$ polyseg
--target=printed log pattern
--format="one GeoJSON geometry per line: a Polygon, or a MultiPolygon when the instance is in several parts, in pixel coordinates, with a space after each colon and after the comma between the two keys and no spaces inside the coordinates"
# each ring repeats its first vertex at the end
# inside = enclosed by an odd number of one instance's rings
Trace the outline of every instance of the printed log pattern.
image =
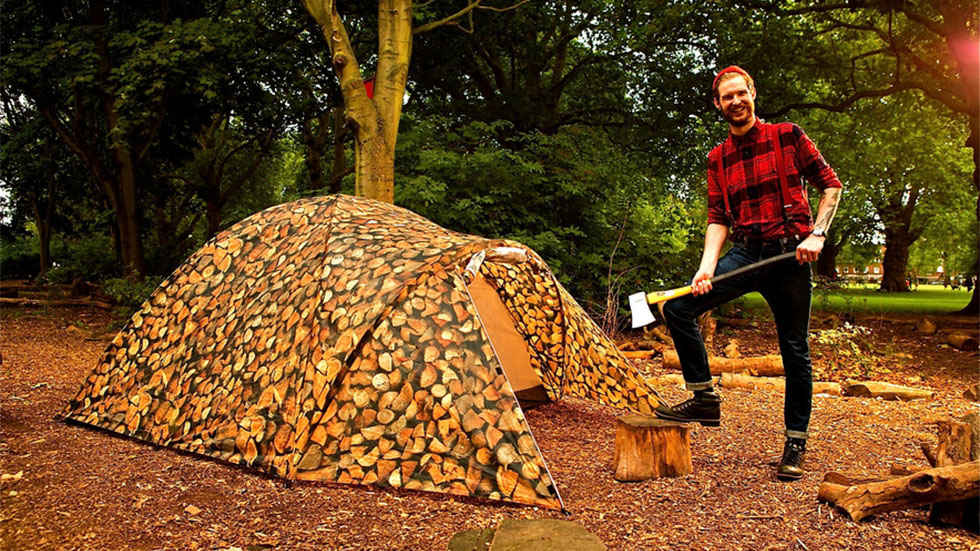
{"type": "Polygon", "coordinates": [[[567,394],[617,408],[630,410],[650,416],[660,403],[655,389],[635,371],[631,363],[595,323],[564,288],[560,288],[566,323],[566,373],[563,388],[567,394]]]}
{"type": "MultiPolygon", "coordinates": [[[[531,366],[544,384],[548,397],[553,400],[560,400],[564,373],[564,339],[563,322],[558,285],[550,271],[528,269],[524,266],[514,266],[488,261],[483,264],[481,272],[487,282],[495,289],[510,313],[516,329],[524,338],[528,345],[531,366]]],[[[544,266],[544,262],[534,254],[531,264],[544,266]]]]}
{"type": "MultiPolygon", "coordinates": [[[[526,247],[510,241],[484,239],[448,231],[404,209],[364,199],[334,196],[300,200],[265,210],[223,232],[184,262],[154,293],[109,346],[68,407],[64,417],[158,444],[255,467],[286,478],[380,485],[483,497],[560,508],[558,493],[459,274],[473,253],[492,247],[526,247]]],[[[500,296],[529,345],[532,363],[553,399],[566,393],[646,414],[656,402],[652,388],[638,380],[630,365],[560,285],[535,254],[527,250],[534,262],[512,265],[486,261],[481,271],[500,296]]]]}

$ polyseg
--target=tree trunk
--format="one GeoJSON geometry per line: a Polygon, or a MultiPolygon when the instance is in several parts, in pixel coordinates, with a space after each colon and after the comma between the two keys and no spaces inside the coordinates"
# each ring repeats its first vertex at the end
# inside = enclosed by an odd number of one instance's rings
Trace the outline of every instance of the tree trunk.
{"type": "MultiPolygon", "coordinates": [[[[973,178],[974,187],[977,192],[977,198],[976,215],[980,220],[980,117],[972,116],[968,119],[971,127],[971,133],[966,144],[968,147],[972,148],[974,165],[973,178]]],[[[966,315],[975,316],[980,314],[980,281],[978,281],[978,285],[974,286],[971,299],[967,306],[955,313],[961,315],[966,315]]],[[[974,245],[978,248],[978,257],[980,257],[980,241],[975,241],[974,245]]]]}
{"type": "Polygon", "coordinates": [[[124,268],[128,276],[141,280],[145,274],[145,262],[137,197],[135,166],[131,153],[125,147],[121,147],[116,150],[115,155],[119,170],[119,184],[120,200],[117,206],[117,218],[120,224],[120,233],[123,250],[124,268]]]}
{"type": "Polygon", "coordinates": [[[330,111],[333,113],[333,163],[330,177],[327,183],[330,194],[336,194],[340,192],[342,179],[353,171],[354,167],[347,167],[346,151],[345,144],[347,133],[346,121],[343,112],[342,108],[334,108],[330,111]]]}
{"type": "Polygon", "coordinates": [[[394,153],[412,49],[412,4],[410,0],[380,0],[378,6],[378,38],[377,67],[374,98],[368,97],[354,51],[334,1],[326,0],[304,0],[304,5],[320,26],[331,50],[333,66],[342,90],[347,117],[355,136],[355,194],[391,203],[394,199],[394,153]]]}
{"type": "Polygon", "coordinates": [[[219,232],[221,228],[222,208],[220,204],[216,201],[210,199],[206,201],[206,215],[208,227],[207,239],[209,240],[219,232]]]}
{"type": "MultiPolygon", "coordinates": [[[[326,185],[323,176],[322,159],[326,141],[326,125],[329,117],[328,112],[321,112],[316,117],[316,129],[313,123],[314,119],[308,119],[303,122],[302,133],[304,143],[306,150],[305,163],[309,177],[308,190],[313,191],[322,190],[326,185]]],[[[311,91],[308,96],[313,96],[311,91]]]]}
{"type": "Polygon", "coordinates": [[[51,235],[51,226],[49,221],[43,225],[38,225],[39,239],[39,275],[42,276],[49,270],[52,264],[50,249],[51,235]]]}
{"type": "Polygon", "coordinates": [[[391,203],[394,201],[394,151],[384,143],[384,137],[379,133],[363,136],[368,133],[358,130],[355,144],[356,176],[355,185],[356,195],[391,203]]]}
{"type": "Polygon", "coordinates": [[[880,286],[880,290],[892,292],[909,292],[907,281],[907,270],[909,254],[909,247],[913,241],[910,237],[907,227],[890,231],[886,229],[885,253],[882,264],[883,268],[883,273],[880,286]]]}

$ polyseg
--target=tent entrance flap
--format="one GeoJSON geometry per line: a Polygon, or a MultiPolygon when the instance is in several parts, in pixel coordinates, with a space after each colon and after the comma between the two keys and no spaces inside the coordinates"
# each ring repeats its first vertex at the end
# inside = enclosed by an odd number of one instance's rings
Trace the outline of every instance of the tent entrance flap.
{"type": "Polygon", "coordinates": [[[515,328],[510,313],[494,289],[481,275],[477,275],[468,286],[470,294],[499,361],[518,400],[525,409],[550,401],[544,388],[544,384],[532,368],[526,341],[515,328]]]}

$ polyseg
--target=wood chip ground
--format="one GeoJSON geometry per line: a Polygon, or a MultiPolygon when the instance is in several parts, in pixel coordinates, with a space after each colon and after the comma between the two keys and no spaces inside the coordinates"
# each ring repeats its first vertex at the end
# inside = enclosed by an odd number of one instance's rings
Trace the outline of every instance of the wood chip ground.
{"type": "MultiPolygon", "coordinates": [[[[0,481],[0,546],[4,549],[260,550],[264,549],[399,550],[443,550],[456,531],[497,525],[503,518],[565,518],[559,513],[544,509],[426,493],[315,483],[292,484],[216,461],[153,446],[55,420],[114,334],[102,332],[110,318],[103,311],[71,309],[28,310],[7,308],[0,313],[0,473],[12,475],[0,481]]],[[[678,478],[619,484],[613,479],[612,462],[617,410],[570,399],[531,410],[527,418],[574,520],[596,535],[611,549],[799,550],[836,549],[863,550],[980,549],[980,540],[965,531],[927,525],[927,511],[915,510],[892,513],[854,524],[816,500],[818,486],[825,471],[880,472],[894,463],[926,467],[918,442],[936,442],[934,420],[975,410],[978,404],[962,399],[963,389],[977,381],[978,355],[948,348],[939,336],[915,334],[914,323],[872,322],[875,344],[903,353],[876,379],[936,390],[936,399],[907,403],[858,398],[815,396],[807,475],[797,483],[776,482],[771,464],[781,450],[782,394],[761,390],[724,390],[723,425],[719,429],[693,428],[691,437],[694,474],[678,478]]],[[[775,353],[776,343],[772,324],[763,321],[755,327],[729,329],[716,338],[718,349],[736,336],[745,355],[775,353]]],[[[666,373],[655,359],[636,363],[641,370],[654,376],[666,373]]],[[[670,385],[660,390],[668,400],[683,399],[685,391],[670,385]]]]}

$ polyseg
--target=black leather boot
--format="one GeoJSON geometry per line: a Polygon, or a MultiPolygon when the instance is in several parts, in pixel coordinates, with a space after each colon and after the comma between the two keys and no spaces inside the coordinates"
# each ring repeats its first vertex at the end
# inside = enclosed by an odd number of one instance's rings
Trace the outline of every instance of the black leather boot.
{"type": "Polygon", "coordinates": [[[798,480],[804,475],[803,462],[806,449],[806,439],[788,438],[785,443],[783,455],[779,466],[777,470],[777,478],[781,480],[798,480]]]}
{"type": "Polygon", "coordinates": [[[655,411],[655,415],[660,418],[681,422],[697,422],[704,426],[711,426],[715,427],[720,425],[720,407],[721,399],[719,395],[712,390],[695,392],[695,397],[674,406],[661,405],[655,411]]]}

